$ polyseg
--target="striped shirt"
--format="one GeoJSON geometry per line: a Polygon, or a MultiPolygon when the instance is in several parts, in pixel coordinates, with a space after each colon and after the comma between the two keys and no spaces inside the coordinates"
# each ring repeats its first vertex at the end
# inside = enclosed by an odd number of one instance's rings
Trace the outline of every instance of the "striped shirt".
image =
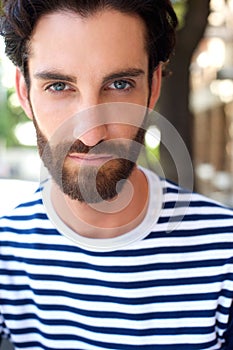
{"type": "Polygon", "coordinates": [[[96,350],[100,349],[129,350],[192,350],[233,349],[233,212],[226,208],[198,194],[192,194],[163,179],[159,178],[148,170],[144,170],[148,180],[150,191],[148,211],[142,223],[132,231],[120,237],[101,240],[85,238],[75,233],[56,217],[48,196],[43,194],[44,190],[36,192],[33,196],[0,220],[0,335],[9,337],[16,349],[39,350],[96,350]]]}

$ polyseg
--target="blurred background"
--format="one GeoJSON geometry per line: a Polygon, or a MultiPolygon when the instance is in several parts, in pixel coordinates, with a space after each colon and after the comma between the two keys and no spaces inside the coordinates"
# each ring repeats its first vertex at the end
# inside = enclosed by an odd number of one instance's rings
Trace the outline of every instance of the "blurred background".
{"type": "MultiPolygon", "coordinates": [[[[177,32],[177,42],[175,54],[167,68],[170,72],[167,77],[163,79],[162,91],[157,110],[170,121],[182,137],[191,156],[195,176],[194,186],[195,190],[215,199],[233,208],[233,0],[174,0],[173,3],[180,22],[177,32]]],[[[0,45],[0,188],[1,201],[6,209],[6,200],[9,195],[9,189],[6,185],[12,184],[11,179],[33,183],[39,179],[40,167],[40,161],[36,149],[36,138],[32,122],[27,119],[20,107],[14,89],[14,68],[4,54],[4,44],[1,37],[0,45]]],[[[155,142],[148,141],[147,146],[150,151],[155,153],[163,168],[165,176],[172,180],[177,182],[177,173],[176,168],[162,144],[159,131],[153,128],[152,132],[156,133],[155,142]]],[[[151,168],[155,167],[154,161],[147,157],[145,164],[151,168]]],[[[21,192],[25,190],[21,185],[21,192]]],[[[16,193],[16,189],[10,191],[16,193]]],[[[184,166],[183,172],[187,171],[184,166]]]]}
{"type": "MultiPolygon", "coordinates": [[[[177,34],[177,44],[175,54],[167,68],[171,71],[163,81],[161,96],[157,108],[158,112],[167,118],[179,132],[191,156],[194,174],[194,189],[233,208],[233,0],[174,0],[173,3],[180,22],[177,34]]],[[[20,107],[14,89],[14,68],[4,54],[4,43],[0,38],[0,215],[35,186],[35,182],[39,180],[40,168],[40,162],[36,149],[36,138],[32,122],[27,119],[20,107]]],[[[162,145],[160,131],[152,126],[149,132],[154,133],[155,138],[147,138],[147,149],[154,154],[162,165],[165,176],[171,180],[177,182],[177,169],[166,149],[162,145]]],[[[150,157],[148,152],[142,160],[143,164],[153,169],[157,168],[154,159],[150,157]]],[[[5,340],[0,349],[5,350],[12,348],[5,340]]],[[[184,165],[183,173],[187,170],[184,165]]]]}

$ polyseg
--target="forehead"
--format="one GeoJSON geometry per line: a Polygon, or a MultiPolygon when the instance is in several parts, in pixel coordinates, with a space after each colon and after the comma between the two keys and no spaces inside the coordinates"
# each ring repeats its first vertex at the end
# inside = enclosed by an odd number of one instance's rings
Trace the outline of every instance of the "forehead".
{"type": "Polygon", "coordinates": [[[87,60],[98,61],[100,58],[100,64],[103,64],[102,59],[115,56],[118,61],[123,60],[144,59],[147,54],[146,49],[146,27],[142,19],[136,15],[127,14],[112,10],[102,10],[86,18],[82,18],[79,14],[72,12],[59,11],[43,16],[38,22],[31,37],[30,46],[30,56],[29,60],[37,57],[38,59],[49,62],[56,59],[57,63],[65,59],[67,65],[71,64],[75,56],[79,60],[87,60]]]}

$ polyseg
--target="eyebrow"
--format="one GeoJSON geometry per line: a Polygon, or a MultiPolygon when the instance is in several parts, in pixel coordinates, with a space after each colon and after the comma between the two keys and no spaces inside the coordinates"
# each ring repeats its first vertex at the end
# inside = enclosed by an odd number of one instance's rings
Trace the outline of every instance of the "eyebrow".
{"type": "Polygon", "coordinates": [[[128,77],[136,77],[145,75],[145,72],[141,69],[133,68],[129,68],[131,69],[128,69],[121,71],[110,74],[103,78],[103,84],[108,82],[109,81],[121,78],[128,77]]]}
{"type": "Polygon", "coordinates": [[[71,82],[72,83],[76,83],[77,81],[76,77],[75,76],[63,74],[56,71],[39,71],[34,74],[34,76],[36,79],[47,80],[65,81],[71,82]]]}
{"type": "MultiPolygon", "coordinates": [[[[73,83],[77,83],[77,79],[76,77],[72,75],[68,75],[60,73],[59,72],[54,70],[48,71],[44,70],[46,71],[40,71],[35,73],[34,76],[36,79],[47,80],[65,81],[73,83]]],[[[136,77],[140,76],[145,75],[145,71],[141,69],[134,68],[131,68],[117,72],[114,72],[108,75],[103,78],[103,84],[111,80],[113,80],[125,77],[136,77]]]]}

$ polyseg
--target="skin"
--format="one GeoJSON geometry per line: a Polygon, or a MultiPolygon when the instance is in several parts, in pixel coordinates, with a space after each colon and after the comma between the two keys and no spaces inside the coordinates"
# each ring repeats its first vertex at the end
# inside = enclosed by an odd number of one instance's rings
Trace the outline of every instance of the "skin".
{"type": "MultiPolygon", "coordinates": [[[[55,12],[41,18],[35,27],[31,40],[29,62],[30,88],[29,94],[24,78],[18,69],[16,75],[16,89],[22,106],[29,118],[34,117],[38,126],[49,141],[58,127],[73,115],[93,106],[105,103],[118,102],[131,103],[147,107],[153,108],[159,96],[161,81],[161,70],[160,66],[155,70],[152,83],[150,101],[149,97],[148,74],[148,55],[145,42],[145,25],[139,17],[110,10],[104,10],[84,19],[77,14],[65,12],[55,12]]],[[[128,204],[129,189],[126,185],[116,198],[107,203],[114,208],[118,200],[127,203],[122,210],[108,213],[98,209],[98,204],[94,207],[88,204],[73,200],[63,194],[55,184],[52,190],[52,200],[57,213],[66,223],[80,234],[90,237],[106,238],[115,237],[124,233],[137,226],[145,215],[148,198],[148,183],[142,171],[135,166],[130,176],[129,180],[133,189],[132,198],[128,204]]],[[[107,141],[117,139],[133,139],[137,132],[137,128],[131,125],[115,123],[108,124],[106,120],[102,124],[92,128],[78,138],[87,146],[95,146],[101,141],[107,141]]],[[[79,155],[75,154],[73,159],[69,159],[71,167],[80,166],[79,155]]],[[[87,164],[100,164],[102,160],[101,155],[93,160],[87,158],[87,164]]]]}

